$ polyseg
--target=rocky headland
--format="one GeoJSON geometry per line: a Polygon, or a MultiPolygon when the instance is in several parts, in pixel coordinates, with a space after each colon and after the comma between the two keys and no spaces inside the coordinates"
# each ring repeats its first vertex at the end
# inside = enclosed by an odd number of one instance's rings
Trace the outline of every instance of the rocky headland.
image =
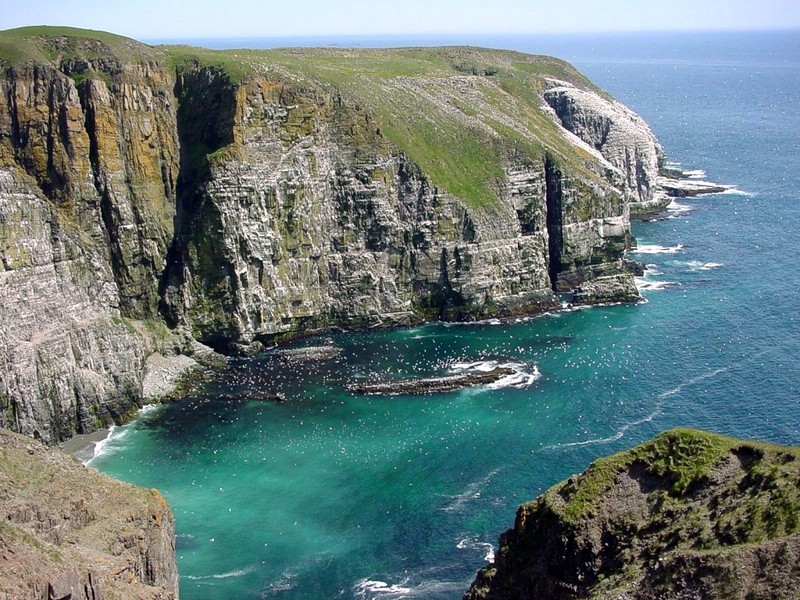
{"type": "Polygon", "coordinates": [[[251,354],[282,340],[335,328],[391,327],[433,320],[470,320],[532,314],[559,307],[556,293],[575,292],[575,303],[636,301],[635,265],[623,257],[632,244],[630,216],[665,206],[663,150],[645,123],[559,59],[468,47],[390,50],[307,49],[214,51],[187,47],[152,47],[109,33],[38,26],[0,33],[0,425],[53,444],[130,418],[144,402],[159,397],[212,348],[227,354],[251,354]]]}
{"type": "Polygon", "coordinates": [[[135,600],[165,600],[178,598],[178,577],[175,556],[175,528],[173,516],[164,498],[155,490],[145,490],[114,480],[80,464],[64,453],[47,448],[38,441],[0,429],[0,597],[11,599],[55,600],[59,599],[88,600],[119,598],[135,600]]]}
{"type": "Polygon", "coordinates": [[[505,600],[543,598],[554,600],[602,599],[633,600],[681,600],[712,598],[760,600],[798,598],[800,587],[800,449],[734,439],[694,430],[672,430],[628,451],[595,461],[585,472],[552,487],[539,498],[519,507],[513,528],[502,535],[495,562],[481,570],[464,600],[505,600]]]}

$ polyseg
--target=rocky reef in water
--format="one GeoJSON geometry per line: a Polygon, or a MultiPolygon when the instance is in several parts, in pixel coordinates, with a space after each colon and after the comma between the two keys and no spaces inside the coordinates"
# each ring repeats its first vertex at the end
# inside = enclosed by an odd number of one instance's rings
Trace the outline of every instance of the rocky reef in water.
{"type": "Polygon", "coordinates": [[[495,562],[481,570],[464,600],[506,600],[540,598],[555,600],[601,599],[634,600],[681,600],[715,598],[760,600],[797,598],[800,590],[800,449],[733,439],[694,430],[672,430],[630,450],[596,461],[583,473],[558,484],[534,501],[519,507],[513,528],[502,535],[495,562]]]}
{"type": "Polygon", "coordinates": [[[0,429],[0,596],[4,598],[95,600],[102,598],[122,598],[134,600],[165,600],[178,598],[178,577],[175,556],[175,526],[173,516],[164,498],[155,490],[145,490],[114,480],[80,464],[64,453],[48,449],[38,441],[0,429]]]}
{"type": "Polygon", "coordinates": [[[107,33],[37,26],[0,33],[0,425],[52,443],[129,418],[150,393],[142,387],[146,372],[179,355],[199,359],[198,342],[226,353],[251,353],[277,341],[331,328],[391,327],[436,319],[467,320],[538,313],[558,306],[556,292],[575,292],[578,303],[637,300],[638,296],[625,252],[631,245],[630,214],[667,205],[658,180],[664,152],[645,123],[562,61],[553,58],[473,48],[379,50],[315,49],[209,51],[201,48],[150,46],[107,33]]]}

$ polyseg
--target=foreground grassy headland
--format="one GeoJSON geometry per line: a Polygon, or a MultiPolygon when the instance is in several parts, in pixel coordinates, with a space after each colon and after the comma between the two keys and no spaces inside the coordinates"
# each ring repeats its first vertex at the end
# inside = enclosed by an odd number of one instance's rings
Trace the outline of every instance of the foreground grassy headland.
{"type": "Polygon", "coordinates": [[[481,571],[466,598],[472,599],[545,597],[555,599],[610,598],[642,599],[715,598],[747,599],[795,598],[800,591],[800,572],[796,569],[800,550],[800,450],[687,429],[670,430],[635,448],[595,461],[586,471],[553,487],[535,501],[520,506],[514,527],[502,536],[496,562],[481,571]]]}

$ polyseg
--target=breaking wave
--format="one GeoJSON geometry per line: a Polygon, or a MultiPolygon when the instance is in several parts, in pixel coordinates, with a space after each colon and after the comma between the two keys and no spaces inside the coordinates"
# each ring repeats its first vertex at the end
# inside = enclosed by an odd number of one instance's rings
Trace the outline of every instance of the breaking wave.
{"type": "Polygon", "coordinates": [[[485,553],[483,557],[486,562],[494,562],[495,556],[494,546],[490,543],[480,541],[476,536],[467,536],[460,539],[456,545],[457,549],[474,550],[479,550],[485,553]]]}
{"type": "Polygon", "coordinates": [[[661,291],[672,287],[679,284],[675,282],[648,279],[646,275],[645,277],[635,277],[635,283],[639,291],[661,291]]]}
{"type": "Polygon", "coordinates": [[[654,244],[642,244],[629,252],[632,254],[674,254],[680,252],[684,247],[681,243],[674,246],[665,246],[654,244]]]}
{"type": "Polygon", "coordinates": [[[126,426],[121,427],[113,425],[109,428],[107,436],[103,439],[94,443],[93,456],[84,463],[88,466],[96,459],[119,449],[117,445],[127,434],[129,430],[126,426]],[[114,442],[113,446],[109,447],[110,442],[114,442]]]}
{"type": "Polygon", "coordinates": [[[424,580],[418,583],[412,584],[410,578],[406,577],[400,583],[392,584],[380,580],[364,579],[357,582],[353,588],[354,598],[366,600],[383,600],[413,598],[428,598],[451,592],[456,593],[459,598],[465,589],[465,582],[459,581],[424,580]]]}
{"type": "Polygon", "coordinates": [[[471,371],[490,372],[497,368],[506,368],[511,369],[515,372],[484,386],[487,389],[498,389],[510,387],[519,388],[524,388],[533,384],[541,375],[538,369],[535,365],[529,365],[518,362],[503,362],[495,360],[483,360],[485,361],[462,362],[457,362],[450,365],[449,371],[456,374],[471,371]]]}

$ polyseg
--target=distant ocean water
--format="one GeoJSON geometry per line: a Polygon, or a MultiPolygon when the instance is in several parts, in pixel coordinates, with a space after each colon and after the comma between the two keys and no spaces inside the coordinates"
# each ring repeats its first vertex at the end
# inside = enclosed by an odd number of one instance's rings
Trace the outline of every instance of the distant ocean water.
{"type": "Polygon", "coordinates": [[[735,191],[676,202],[662,219],[633,226],[640,245],[635,257],[649,265],[641,284],[646,304],[582,309],[508,324],[434,325],[388,332],[339,334],[302,343],[336,345],[342,354],[326,362],[307,363],[290,372],[271,354],[235,362],[196,396],[148,411],[132,424],[114,430],[91,465],[107,473],[163,492],[177,516],[182,599],[461,598],[477,570],[492,557],[498,535],[512,524],[516,506],[586,466],[596,457],[628,448],[670,427],[689,426],[787,444],[800,444],[800,152],[800,36],[797,32],[590,36],[272,40],[235,40],[228,46],[303,45],[423,45],[469,43],[561,56],[648,120],[670,157],[686,169],[703,169],[710,180],[737,186],[735,191]],[[356,377],[437,373],[478,361],[512,364],[523,376],[496,386],[428,397],[356,396],[343,391],[342,384],[356,377]],[[281,405],[247,399],[248,390],[280,389],[289,400],[281,405]]]}

